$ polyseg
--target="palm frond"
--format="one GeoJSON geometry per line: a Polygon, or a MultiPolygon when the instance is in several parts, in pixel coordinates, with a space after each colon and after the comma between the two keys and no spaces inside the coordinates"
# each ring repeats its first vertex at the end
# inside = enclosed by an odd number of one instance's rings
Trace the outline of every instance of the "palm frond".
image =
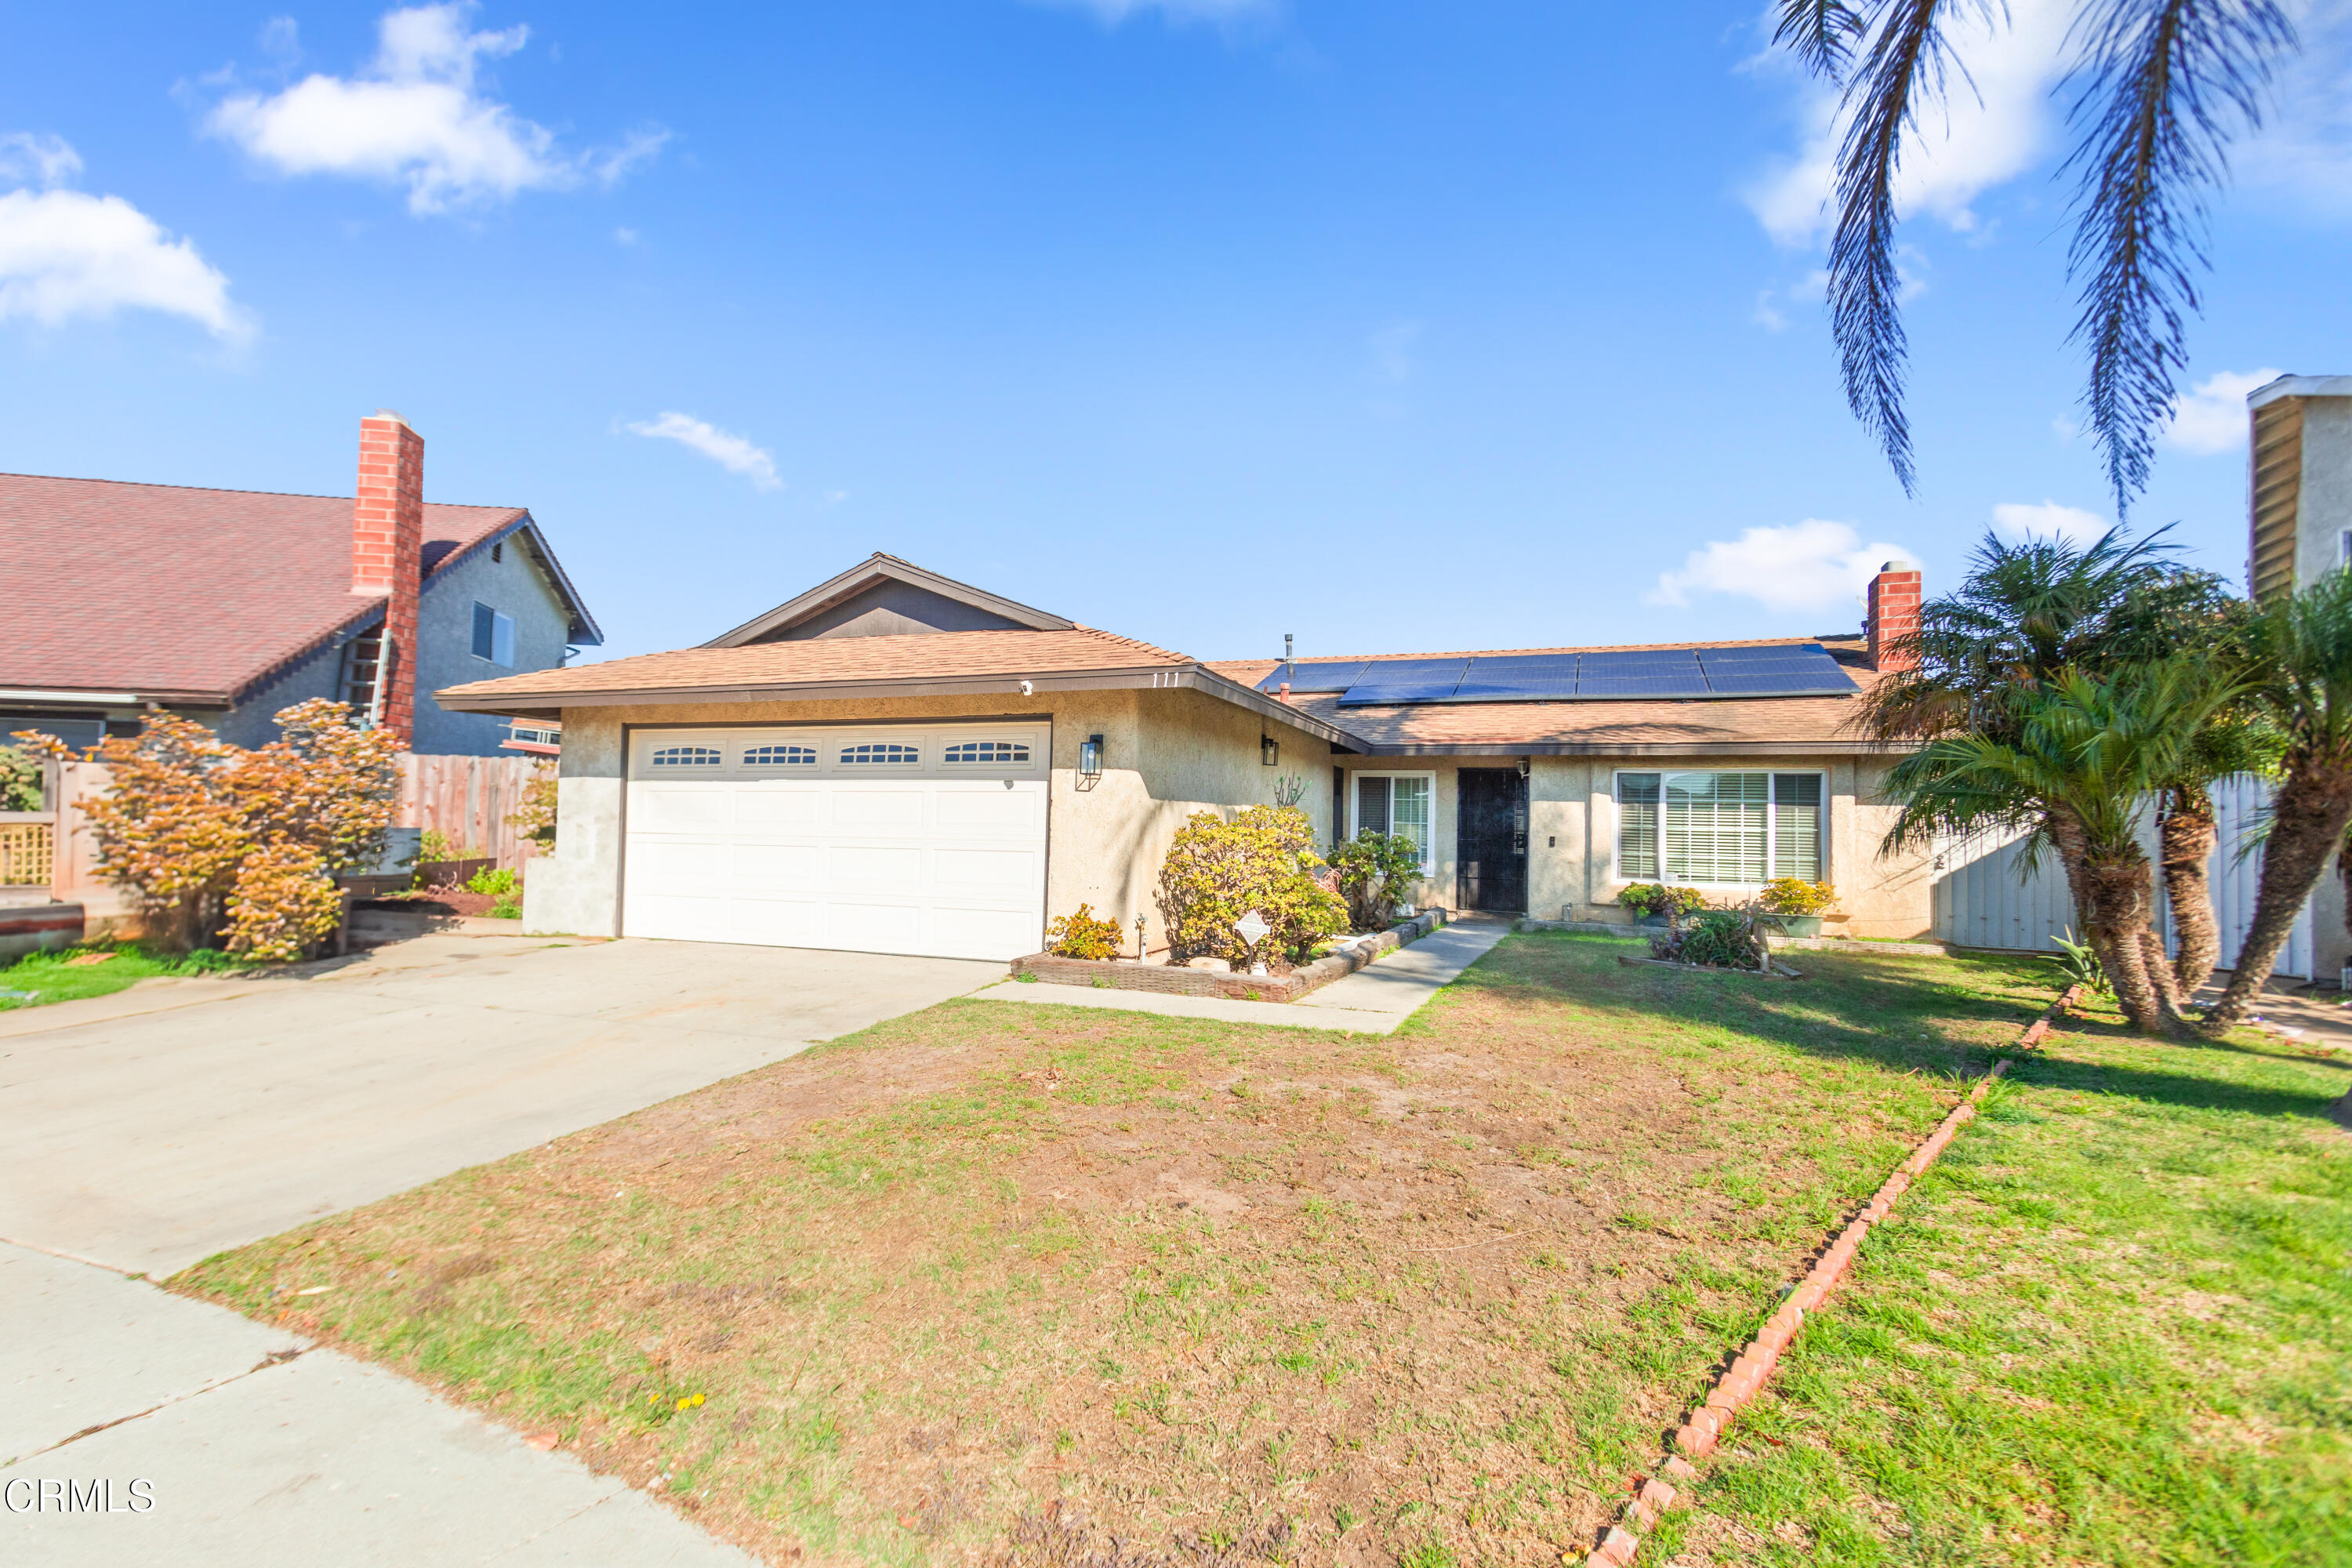
{"type": "Polygon", "coordinates": [[[1814,73],[1833,80],[1842,80],[1852,59],[1853,47],[1865,29],[1863,15],[1843,0],[1779,0],[1773,42],[1787,47],[1814,73]]]}
{"type": "Polygon", "coordinates": [[[2147,485],[2157,434],[2169,417],[2177,396],[2174,375],[2186,363],[2185,318],[2200,309],[2195,277],[2206,268],[2204,190],[2222,180],[2228,141],[2238,126],[2255,126],[2277,61],[2298,47],[2294,27],[2276,0],[2099,0],[2077,25],[2085,59],[2071,116],[2084,132],[2066,167],[2079,172],[2079,221],[2069,256],[2070,274],[2082,282],[2082,311],[2071,336],[2086,347],[2092,363],[2084,400],[2121,515],[2147,485]]]}
{"type": "Polygon", "coordinates": [[[1836,183],[1838,215],[1829,253],[1829,293],[1833,331],[1850,408],[1879,445],[1907,495],[1916,492],[1916,468],[1904,399],[1908,342],[1900,315],[1901,278],[1895,247],[1898,217],[1893,195],[1906,136],[1916,129],[1921,100],[1940,95],[1948,71],[1959,69],[1947,36],[1947,25],[1956,9],[1987,14],[1990,0],[1882,0],[1875,32],[1846,92],[1853,114],[1839,152],[1836,183]]]}

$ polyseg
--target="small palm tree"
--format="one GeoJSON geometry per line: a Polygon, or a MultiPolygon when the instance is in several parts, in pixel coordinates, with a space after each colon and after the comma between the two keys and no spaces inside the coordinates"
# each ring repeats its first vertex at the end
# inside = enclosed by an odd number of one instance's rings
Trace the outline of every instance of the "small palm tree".
{"type": "Polygon", "coordinates": [[[2308,900],[2352,823],[2352,573],[2331,573],[2296,595],[2281,597],[2264,607],[2252,627],[2249,668],[2253,695],[2281,734],[2283,752],[2255,910],[2230,983],[2207,1020],[2217,1030],[2242,1021],[2251,1009],[2308,900]]]}
{"type": "Polygon", "coordinates": [[[2210,659],[2175,658],[2123,666],[2104,678],[2070,668],[2012,697],[2006,705],[2007,735],[1966,731],[1938,736],[1891,769],[1886,787],[1903,806],[1884,847],[1891,851],[1926,842],[1940,833],[1973,833],[1994,827],[2030,827],[2033,850],[2053,847],[2070,867],[2087,940],[2097,952],[2126,1015],[2142,1031],[2161,1032],[2181,1004],[2153,921],[2156,906],[2150,864],[2137,837],[2145,799],[2181,772],[2183,752],[2210,718],[2242,695],[2238,679],[2210,659]]]}

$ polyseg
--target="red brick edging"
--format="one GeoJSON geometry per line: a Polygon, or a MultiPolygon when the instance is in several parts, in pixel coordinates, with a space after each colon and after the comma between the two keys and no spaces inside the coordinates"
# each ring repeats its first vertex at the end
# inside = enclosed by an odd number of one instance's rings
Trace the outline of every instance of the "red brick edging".
{"type": "MultiPolygon", "coordinates": [[[[1675,1433],[1656,1475],[1646,1479],[1626,1506],[1621,1522],[1611,1526],[1585,1560],[1586,1568],[1622,1568],[1633,1562],[1641,1540],[1636,1530],[1649,1530],[1679,1496],[1674,1481],[1687,1483],[1698,1476],[1691,1461],[1711,1455],[1737,1414],[1760,1388],[1805,1321],[1842,1279],[1871,1227],[1889,1215],[1897,1199],[1974,1116],[1990,1085],[2007,1071],[2008,1060],[1996,1061],[1969,1094],[1900,1165],[1815,1262],[1814,1266],[1675,1433]]],[[[2080,1000],[2081,985],[2071,985],[2022,1033],[2018,1048],[2036,1049],[2047,1034],[2053,1018],[2080,1000]]]]}

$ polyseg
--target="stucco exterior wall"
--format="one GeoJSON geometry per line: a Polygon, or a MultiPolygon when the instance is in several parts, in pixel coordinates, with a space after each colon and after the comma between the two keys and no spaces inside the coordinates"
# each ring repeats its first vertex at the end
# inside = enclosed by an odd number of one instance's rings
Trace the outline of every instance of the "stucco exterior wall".
{"type": "Polygon", "coordinates": [[[454,685],[562,666],[571,618],[562,600],[520,541],[509,537],[498,561],[486,545],[426,578],[418,606],[418,658],[413,750],[421,753],[496,755],[508,734],[508,721],[493,715],[444,710],[429,693],[454,685]],[[477,601],[514,618],[516,662],[509,668],[472,654],[473,607],[477,601]]]}
{"type": "MultiPolygon", "coordinates": [[[[1888,758],[1795,756],[1660,759],[1537,756],[1529,759],[1528,913],[1538,919],[1631,921],[1613,900],[1632,879],[1617,874],[1617,772],[1720,771],[1819,772],[1825,777],[1824,877],[1837,887],[1839,899],[1829,931],[1859,937],[1906,938],[1927,934],[1932,925],[1932,856],[1925,850],[1883,858],[1877,847],[1897,810],[1882,791],[1888,758]]],[[[1342,758],[1341,764],[1352,772],[1426,772],[1435,775],[1433,821],[1434,869],[1418,900],[1452,908],[1455,896],[1457,775],[1460,768],[1516,768],[1516,755],[1488,757],[1342,758]]],[[[1711,889],[1718,898],[1735,891],[1711,889]]]]}
{"type": "Polygon", "coordinates": [[[1046,901],[1048,918],[1071,912],[1081,900],[1130,930],[1136,913],[1146,914],[1148,944],[1165,947],[1152,893],[1167,844],[1186,818],[1202,808],[1231,813],[1253,804],[1272,804],[1277,778],[1303,773],[1310,786],[1300,805],[1316,821],[1318,838],[1328,836],[1328,746],[1300,730],[1269,721],[1264,730],[1281,743],[1282,766],[1261,764],[1258,716],[1194,691],[1107,690],[1018,697],[890,698],[830,701],[566,709],[558,788],[559,826],[556,851],[533,860],[525,889],[525,931],[619,935],[624,839],[625,726],[711,723],[824,723],[1044,714],[1052,723],[1046,901]],[[1082,742],[1096,732],[1105,736],[1101,777],[1082,788],[1077,768],[1082,742]]]}

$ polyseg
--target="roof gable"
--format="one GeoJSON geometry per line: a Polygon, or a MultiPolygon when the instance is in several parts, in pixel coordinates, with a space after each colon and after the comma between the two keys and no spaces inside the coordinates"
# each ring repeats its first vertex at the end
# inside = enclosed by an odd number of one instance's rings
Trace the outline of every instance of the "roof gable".
{"type": "Polygon", "coordinates": [[[702,646],[710,648],[731,648],[761,643],[826,637],[917,635],[994,630],[1068,631],[1076,623],[931,572],[878,551],[862,563],[702,646]]]}

